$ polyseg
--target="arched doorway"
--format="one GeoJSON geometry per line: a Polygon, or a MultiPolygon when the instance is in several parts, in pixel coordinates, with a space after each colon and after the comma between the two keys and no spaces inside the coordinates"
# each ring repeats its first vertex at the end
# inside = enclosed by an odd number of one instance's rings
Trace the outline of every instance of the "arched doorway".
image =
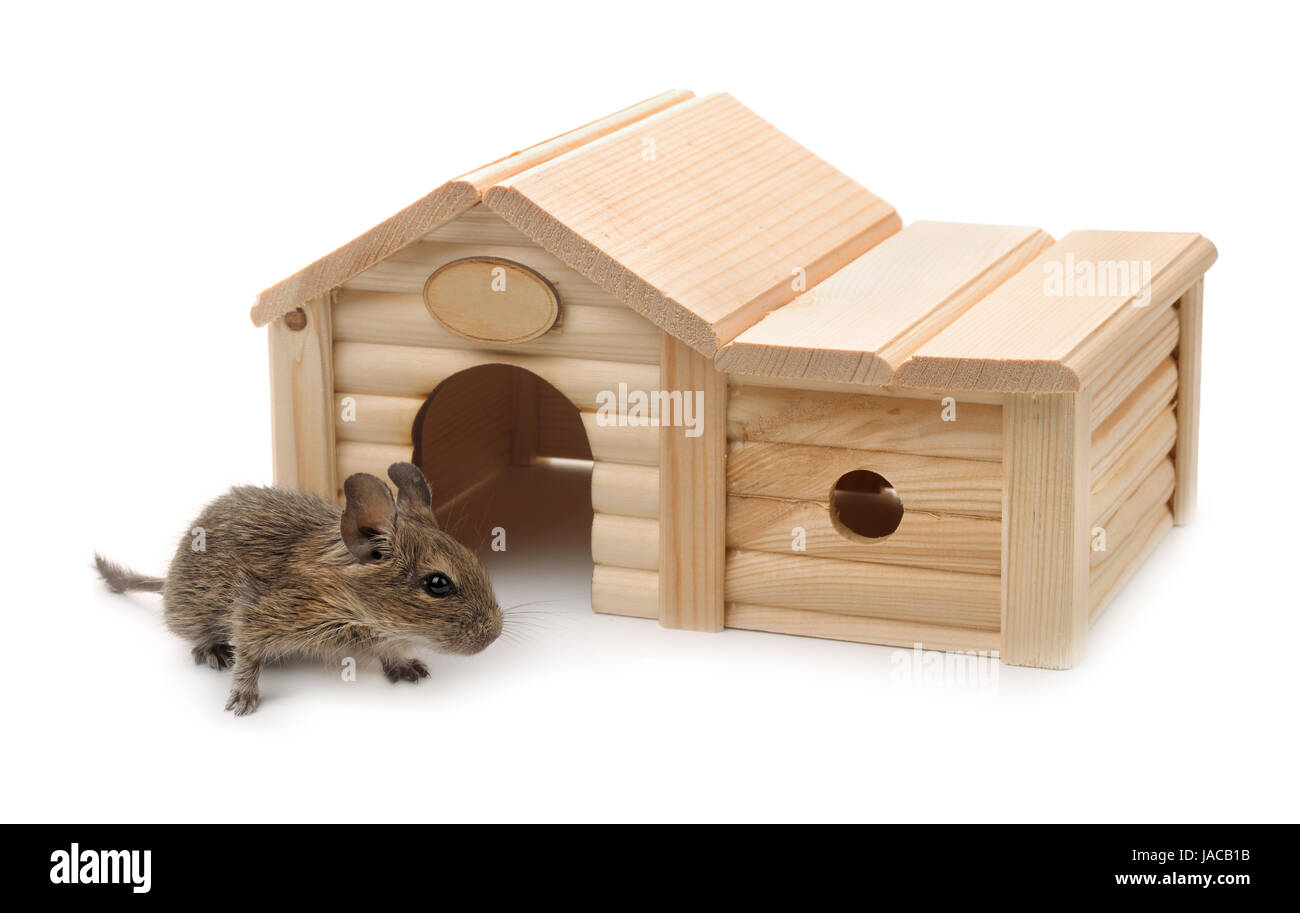
{"type": "Polygon", "coordinates": [[[504,364],[486,364],[463,370],[439,384],[419,411],[412,426],[413,459],[430,481],[438,524],[477,553],[491,578],[499,600],[504,607],[539,600],[552,601],[546,610],[560,612],[588,610],[592,570],[591,541],[592,508],[591,491],[592,453],[578,408],[550,384],[526,369],[504,364]]]}

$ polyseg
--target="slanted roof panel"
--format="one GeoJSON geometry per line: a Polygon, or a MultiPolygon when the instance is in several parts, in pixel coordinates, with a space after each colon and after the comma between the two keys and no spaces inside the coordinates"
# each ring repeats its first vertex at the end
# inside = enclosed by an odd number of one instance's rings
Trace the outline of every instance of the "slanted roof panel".
{"type": "Polygon", "coordinates": [[[1084,389],[1094,380],[1107,353],[1122,345],[1160,309],[1169,305],[1211,266],[1217,255],[1213,245],[1198,234],[1082,231],[1071,233],[1036,257],[1032,262],[917,351],[898,371],[897,382],[906,386],[1003,391],[1048,391],[1084,389]]]}
{"type": "Polygon", "coordinates": [[[495,183],[693,97],[691,91],[672,90],[505,157],[447,183],[350,242],[258,295],[251,313],[254,324],[260,327],[344,283],[479,203],[485,190],[495,183]]]}
{"type": "Polygon", "coordinates": [[[798,293],[792,277],[801,269],[807,286],[822,280],[901,227],[894,208],[811,153],[726,94],[689,101],[506,180],[485,194],[485,202],[536,242],[670,332],[707,355],[798,293]]]}
{"type": "Polygon", "coordinates": [[[741,334],[718,354],[717,363],[721,369],[742,374],[777,376],[877,385],[892,384],[895,370],[919,346],[930,339],[1052,242],[1050,236],[1035,228],[918,221],[903,229],[741,334]]]}

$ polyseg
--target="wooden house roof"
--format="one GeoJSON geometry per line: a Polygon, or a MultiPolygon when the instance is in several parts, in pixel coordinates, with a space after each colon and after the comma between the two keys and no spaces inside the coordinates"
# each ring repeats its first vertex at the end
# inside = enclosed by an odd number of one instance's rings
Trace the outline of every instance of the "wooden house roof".
{"type": "Polygon", "coordinates": [[[819,284],[741,333],[718,359],[720,368],[742,374],[796,377],[874,385],[892,384],[897,370],[919,346],[955,320],[994,287],[1011,276],[1053,240],[1037,228],[917,222],[889,238],[819,284]]]}
{"type": "Polygon", "coordinates": [[[1077,231],[1056,242],[1038,228],[919,222],[904,229],[893,207],[793,141],[729,96],[674,91],[653,98],[450,181],[388,220],[259,295],[251,315],[259,327],[326,293],[479,204],[491,209],[548,252],[729,372],[876,385],[1003,391],[1077,391],[1106,369],[1154,315],[1186,291],[1215,260],[1214,246],[1197,234],[1077,231]]]}
{"type": "Polygon", "coordinates": [[[1164,309],[1196,282],[1218,257],[1214,245],[1198,234],[1101,231],[1077,231],[1066,235],[921,346],[899,369],[895,380],[899,385],[1004,391],[1069,391],[1089,387],[1164,309]]]}
{"type": "Polygon", "coordinates": [[[486,190],[499,181],[694,96],[691,92],[678,90],[665,93],[508,156],[445,183],[390,218],[294,274],[258,294],[251,313],[254,324],[260,327],[328,292],[477,205],[486,190]]]}
{"type": "Polygon", "coordinates": [[[891,206],[812,154],[726,94],[700,97],[673,91],[451,181],[367,233],[259,295],[251,316],[260,326],[330,290],[481,202],[559,259],[677,337],[709,356],[766,312],[795,298],[794,271],[801,270],[809,283],[820,281],[902,226],[891,206]]]}

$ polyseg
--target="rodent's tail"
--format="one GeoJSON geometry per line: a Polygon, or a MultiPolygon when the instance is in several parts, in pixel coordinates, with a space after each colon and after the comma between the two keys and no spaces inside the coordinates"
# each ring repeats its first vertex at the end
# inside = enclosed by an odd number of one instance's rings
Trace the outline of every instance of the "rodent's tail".
{"type": "Polygon", "coordinates": [[[161,578],[142,575],[111,561],[96,553],[94,558],[97,569],[111,591],[119,594],[131,591],[161,592],[165,581],[161,578]]]}

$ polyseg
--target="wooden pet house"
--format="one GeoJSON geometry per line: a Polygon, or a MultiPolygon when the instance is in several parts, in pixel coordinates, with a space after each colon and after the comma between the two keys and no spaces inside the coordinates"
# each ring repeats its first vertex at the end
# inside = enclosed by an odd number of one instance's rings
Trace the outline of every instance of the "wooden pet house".
{"type": "Polygon", "coordinates": [[[1189,517],[1195,495],[1202,277],[1217,253],[1199,234],[1080,231],[1055,240],[1037,228],[927,222],[903,225],[893,207],[787,137],[729,96],[670,92],[459,177],[257,297],[252,320],[270,328],[275,481],[336,499],[347,474],[454,455],[432,475],[436,494],[449,497],[509,465],[544,455],[591,458],[592,608],[704,632],[732,627],[929,649],[995,651],[1009,663],[1064,669],[1079,660],[1088,628],[1169,529],[1189,517]],[[436,393],[445,405],[435,422],[427,414],[436,393]]]}

